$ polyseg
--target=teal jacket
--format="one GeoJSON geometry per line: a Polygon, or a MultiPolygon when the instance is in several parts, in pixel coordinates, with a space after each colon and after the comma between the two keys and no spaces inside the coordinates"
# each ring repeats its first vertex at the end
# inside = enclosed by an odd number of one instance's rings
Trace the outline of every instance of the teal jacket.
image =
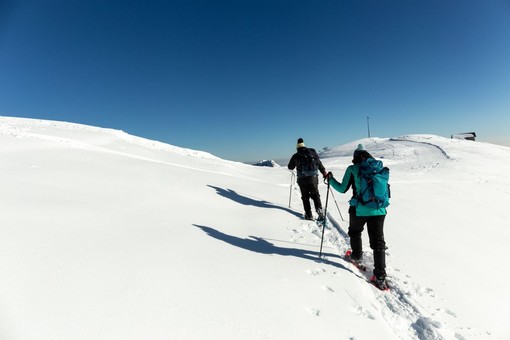
{"type": "MultiPolygon", "coordinates": [[[[354,164],[347,167],[343,177],[342,182],[338,182],[334,177],[331,177],[329,183],[333,188],[339,192],[345,193],[352,185],[354,194],[353,193],[353,198],[360,194],[357,189],[360,188],[359,169],[359,164],[354,164]]],[[[349,202],[351,206],[356,206],[356,216],[373,216],[386,215],[387,213],[386,208],[381,208],[377,209],[368,207],[361,204],[357,204],[355,200],[351,199],[349,202]]]]}

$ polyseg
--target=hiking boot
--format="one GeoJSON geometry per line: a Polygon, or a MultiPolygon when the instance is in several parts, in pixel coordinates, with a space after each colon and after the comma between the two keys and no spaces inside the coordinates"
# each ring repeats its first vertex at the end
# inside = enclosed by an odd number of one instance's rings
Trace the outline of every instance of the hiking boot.
{"type": "Polygon", "coordinates": [[[325,219],[324,213],[322,208],[318,208],[316,211],[318,215],[317,220],[322,221],[325,219]]]}
{"type": "Polygon", "coordinates": [[[371,281],[378,289],[383,290],[387,290],[389,289],[384,276],[380,276],[376,277],[375,274],[373,277],[372,275],[371,281]]]}
{"type": "Polygon", "coordinates": [[[313,220],[313,215],[311,214],[306,214],[305,212],[304,218],[305,220],[309,220],[313,221],[314,219],[313,220]]]}
{"type": "Polygon", "coordinates": [[[346,256],[348,260],[355,264],[357,264],[361,265],[363,261],[363,255],[362,255],[358,258],[353,256],[353,254],[351,250],[349,250],[346,252],[346,256]]]}
{"type": "Polygon", "coordinates": [[[358,258],[354,257],[352,251],[353,250],[348,250],[345,255],[346,260],[350,262],[361,271],[366,271],[367,269],[366,265],[364,264],[363,263],[363,255],[362,255],[358,258]]]}

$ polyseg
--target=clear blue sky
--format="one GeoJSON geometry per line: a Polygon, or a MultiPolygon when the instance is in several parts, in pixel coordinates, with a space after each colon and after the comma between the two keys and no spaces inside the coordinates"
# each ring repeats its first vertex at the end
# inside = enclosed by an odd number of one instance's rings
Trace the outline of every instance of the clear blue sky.
{"type": "Polygon", "coordinates": [[[297,138],[302,137],[307,145],[319,149],[336,146],[367,136],[367,119],[369,115],[372,136],[391,137],[414,133],[431,133],[447,137],[456,132],[476,131],[480,140],[510,145],[510,0],[308,0],[182,0],[178,1],[38,0],[0,0],[0,115],[59,120],[124,130],[128,133],[184,147],[206,151],[226,159],[242,161],[289,158],[294,151],[297,138]]]}

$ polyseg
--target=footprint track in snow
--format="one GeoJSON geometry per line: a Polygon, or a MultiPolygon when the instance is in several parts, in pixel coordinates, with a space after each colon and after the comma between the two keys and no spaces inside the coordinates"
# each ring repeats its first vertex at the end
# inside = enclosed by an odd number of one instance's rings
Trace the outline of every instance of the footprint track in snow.
{"type": "Polygon", "coordinates": [[[307,273],[311,275],[316,276],[322,274],[326,272],[326,270],[321,268],[317,268],[315,269],[311,269],[307,270],[307,273]]]}
{"type": "Polygon", "coordinates": [[[320,310],[311,308],[307,308],[306,310],[313,316],[318,317],[320,316],[321,312],[320,310]]]}
{"type": "MultiPolygon", "coordinates": [[[[412,338],[421,339],[432,339],[439,340],[445,338],[437,331],[443,326],[423,311],[419,304],[412,300],[412,296],[427,294],[435,298],[435,292],[429,288],[424,288],[417,284],[409,281],[409,276],[403,275],[408,278],[403,282],[397,278],[392,278],[391,283],[391,290],[387,292],[381,292],[374,288],[372,288],[380,304],[378,309],[390,327],[394,329],[395,334],[399,334],[402,339],[412,338]]],[[[333,247],[338,249],[339,253],[343,255],[350,245],[349,237],[337,221],[328,214],[328,226],[330,230],[326,229],[324,241],[328,243],[333,247]]],[[[362,316],[370,319],[375,317],[359,306],[357,312],[362,316]]],[[[373,267],[371,251],[365,253],[369,264],[373,267]]],[[[317,235],[318,228],[310,230],[313,234],[317,235]]],[[[400,269],[395,271],[403,274],[400,269]]]]}
{"type": "Polygon", "coordinates": [[[334,289],[328,286],[321,286],[321,288],[325,291],[330,293],[334,293],[335,291],[334,289]]]}

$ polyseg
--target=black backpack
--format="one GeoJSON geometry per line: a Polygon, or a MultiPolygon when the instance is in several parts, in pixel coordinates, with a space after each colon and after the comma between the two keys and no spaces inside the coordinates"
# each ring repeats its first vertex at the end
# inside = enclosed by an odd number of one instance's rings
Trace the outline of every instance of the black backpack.
{"type": "Polygon", "coordinates": [[[305,176],[317,176],[318,172],[318,168],[319,160],[318,156],[314,150],[306,148],[301,152],[299,152],[300,158],[299,165],[298,163],[297,169],[298,173],[302,173],[305,176]]]}

